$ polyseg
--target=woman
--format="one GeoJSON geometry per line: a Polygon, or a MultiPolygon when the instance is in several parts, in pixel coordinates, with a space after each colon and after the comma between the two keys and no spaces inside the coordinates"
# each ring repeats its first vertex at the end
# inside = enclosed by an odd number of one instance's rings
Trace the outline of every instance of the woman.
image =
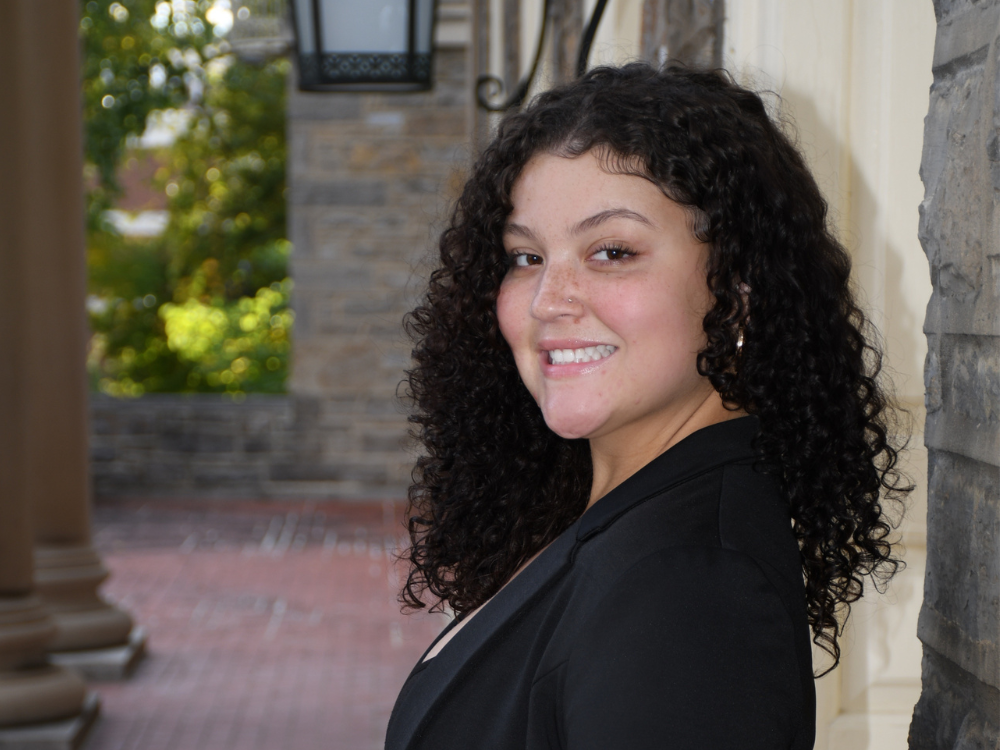
{"type": "Polygon", "coordinates": [[[417,463],[411,493],[411,569],[402,597],[415,608],[428,596],[452,607],[457,617],[420,660],[400,694],[388,728],[386,748],[812,748],[816,727],[810,636],[838,662],[841,625],[869,575],[885,580],[897,569],[882,501],[903,495],[890,429],[893,412],[878,377],[881,358],[849,288],[849,258],[826,224],[826,206],[800,155],[768,117],[758,96],[735,85],[723,73],[637,65],[593,70],[578,81],[538,96],[524,112],[508,116],[475,167],[441,240],[440,259],[423,302],[407,319],[416,344],[408,385],[425,454],[417,463]]]}

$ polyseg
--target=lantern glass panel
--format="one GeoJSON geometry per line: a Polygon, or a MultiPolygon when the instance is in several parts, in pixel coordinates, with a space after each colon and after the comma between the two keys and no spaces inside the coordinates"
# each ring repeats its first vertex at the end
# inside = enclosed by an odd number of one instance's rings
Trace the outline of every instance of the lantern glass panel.
{"type": "Polygon", "coordinates": [[[408,44],[409,16],[409,0],[366,0],[362,2],[321,3],[323,42],[327,52],[363,52],[406,53],[408,44]]]}

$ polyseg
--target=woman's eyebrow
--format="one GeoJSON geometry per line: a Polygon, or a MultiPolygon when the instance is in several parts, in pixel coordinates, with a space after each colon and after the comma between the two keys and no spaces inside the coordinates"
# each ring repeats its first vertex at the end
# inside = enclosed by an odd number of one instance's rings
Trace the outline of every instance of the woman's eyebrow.
{"type": "Polygon", "coordinates": [[[624,218],[639,222],[651,227],[654,226],[652,222],[644,216],[636,212],[626,208],[612,208],[600,212],[581,221],[572,228],[571,233],[575,235],[584,232],[597,226],[604,222],[614,218],[624,218]]]}
{"type": "MultiPolygon", "coordinates": [[[[606,221],[616,218],[623,218],[639,222],[651,227],[655,225],[644,216],[632,210],[624,208],[610,208],[597,213],[578,222],[571,230],[571,234],[577,235],[595,227],[606,221]]],[[[537,236],[529,227],[515,223],[510,222],[505,225],[503,233],[506,236],[518,236],[533,241],[538,241],[537,236]]]]}
{"type": "Polygon", "coordinates": [[[505,225],[503,232],[504,235],[517,236],[536,242],[538,242],[538,237],[531,229],[523,225],[510,222],[505,225]]]}

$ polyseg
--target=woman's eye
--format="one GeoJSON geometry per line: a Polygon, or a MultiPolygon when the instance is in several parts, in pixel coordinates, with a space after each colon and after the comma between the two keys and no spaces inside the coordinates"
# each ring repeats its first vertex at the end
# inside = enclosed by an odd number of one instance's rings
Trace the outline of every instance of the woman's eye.
{"type": "Polygon", "coordinates": [[[603,247],[596,251],[592,257],[596,260],[601,261],[622,261],[635,254],[623,246],[618,245],[603,247]]]}
{"type": "Polygon", "coordinates": [[[532,265],[540,265],[542,262],[542,258],[538,255],[527,253],[513,253],[509,255],[509,262],[512,267],[524,267],[532,265]]]}

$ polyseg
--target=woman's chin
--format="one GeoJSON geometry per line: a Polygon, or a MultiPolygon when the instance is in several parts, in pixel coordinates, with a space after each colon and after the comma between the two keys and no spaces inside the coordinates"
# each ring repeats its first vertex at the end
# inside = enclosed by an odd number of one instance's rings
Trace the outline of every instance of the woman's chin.
{"type": "Polygon", "coordinates": [[[542,412],[548,428],[564,439],[575,439],[588,438],[598,430],[603,421],[593,415],[571,414],[551,414],[542,412]]]}

